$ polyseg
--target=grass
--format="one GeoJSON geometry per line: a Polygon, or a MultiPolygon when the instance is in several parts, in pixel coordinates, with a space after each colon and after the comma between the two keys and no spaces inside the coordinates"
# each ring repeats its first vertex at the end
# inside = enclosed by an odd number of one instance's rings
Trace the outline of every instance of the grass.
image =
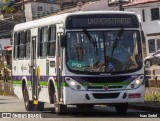
{"type": "Polygon", "coordinates": [[[149,93],[145,95],[145,101],[150,101],[159,102],[160,100],[160,93],[154,92],[150,93],[149,93]]]}
{"type": "Polygon", "coordinates": [[[4,91],[5,92],[0,92],[0,95],[7,96],[11,96],[15,95],[8,92],[4,91]]]}
{"type": "Polygon", "coordinates": [[[2,91],[1,90],[0,95],[7,96],[15,96],[15,94],[9,91],[2,91]]]}
{"type": "Polygon", "coordinates": [[[8,83],[1,82],[0,85],[0,95],[7,96],[14,96],[15,95],[13,91],[12,85],[8,83]]]}

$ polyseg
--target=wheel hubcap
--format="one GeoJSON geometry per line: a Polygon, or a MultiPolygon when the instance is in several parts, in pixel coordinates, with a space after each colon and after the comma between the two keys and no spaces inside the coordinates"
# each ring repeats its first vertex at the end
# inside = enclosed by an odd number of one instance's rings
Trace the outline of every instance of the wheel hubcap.
{"type": "Polygon", "coordinates": [[[146,61],[146,65],[149,66],[150,66],[150,61],[146,61]]]}

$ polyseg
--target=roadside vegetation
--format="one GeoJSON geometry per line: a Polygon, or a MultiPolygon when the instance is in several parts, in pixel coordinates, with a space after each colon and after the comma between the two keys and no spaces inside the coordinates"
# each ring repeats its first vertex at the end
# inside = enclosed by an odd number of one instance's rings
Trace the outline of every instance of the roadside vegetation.
{"type": "Polygon", "coordinates": [[[145,97],[145,101],[151,101],[156,102],[160,102],[160,88],[157,88],[151,87],[146,89],[145,97]]]}
{"type": "Polygon", "coordinates": [[[9,96],[14,96],[15,94],[14,95],[12,84],[7,82],[3,83],[5,82],[1,80],[0,83],[0,95],[8,96],[11,95],[9,96]]]}

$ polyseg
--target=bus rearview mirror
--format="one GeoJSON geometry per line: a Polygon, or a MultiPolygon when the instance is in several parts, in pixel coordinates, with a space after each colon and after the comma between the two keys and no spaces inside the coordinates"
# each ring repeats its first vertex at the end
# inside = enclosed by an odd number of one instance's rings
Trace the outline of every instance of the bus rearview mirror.
{"type": "Polygon", "coordinates": [[[67,43],[66,42],[66,35],[61,35],[61,47],[66,47],[67,43]]]}
{"type": "Polygon", "coordinates": [[[142,35],[142,42],[145,43],[145,38],[144,31],[141,31],[142,35]]]}

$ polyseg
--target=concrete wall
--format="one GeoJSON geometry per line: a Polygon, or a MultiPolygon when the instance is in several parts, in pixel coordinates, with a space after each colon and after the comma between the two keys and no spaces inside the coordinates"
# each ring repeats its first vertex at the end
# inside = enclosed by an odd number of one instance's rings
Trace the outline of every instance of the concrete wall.
{"type": "Polygon", "coordinates": [[[31,21],[32,19],[32,15],[33,17],[32,12],[32,8],[30,3],[26,3],[25,6],[25,13],[26,21],[31,21]]]}

